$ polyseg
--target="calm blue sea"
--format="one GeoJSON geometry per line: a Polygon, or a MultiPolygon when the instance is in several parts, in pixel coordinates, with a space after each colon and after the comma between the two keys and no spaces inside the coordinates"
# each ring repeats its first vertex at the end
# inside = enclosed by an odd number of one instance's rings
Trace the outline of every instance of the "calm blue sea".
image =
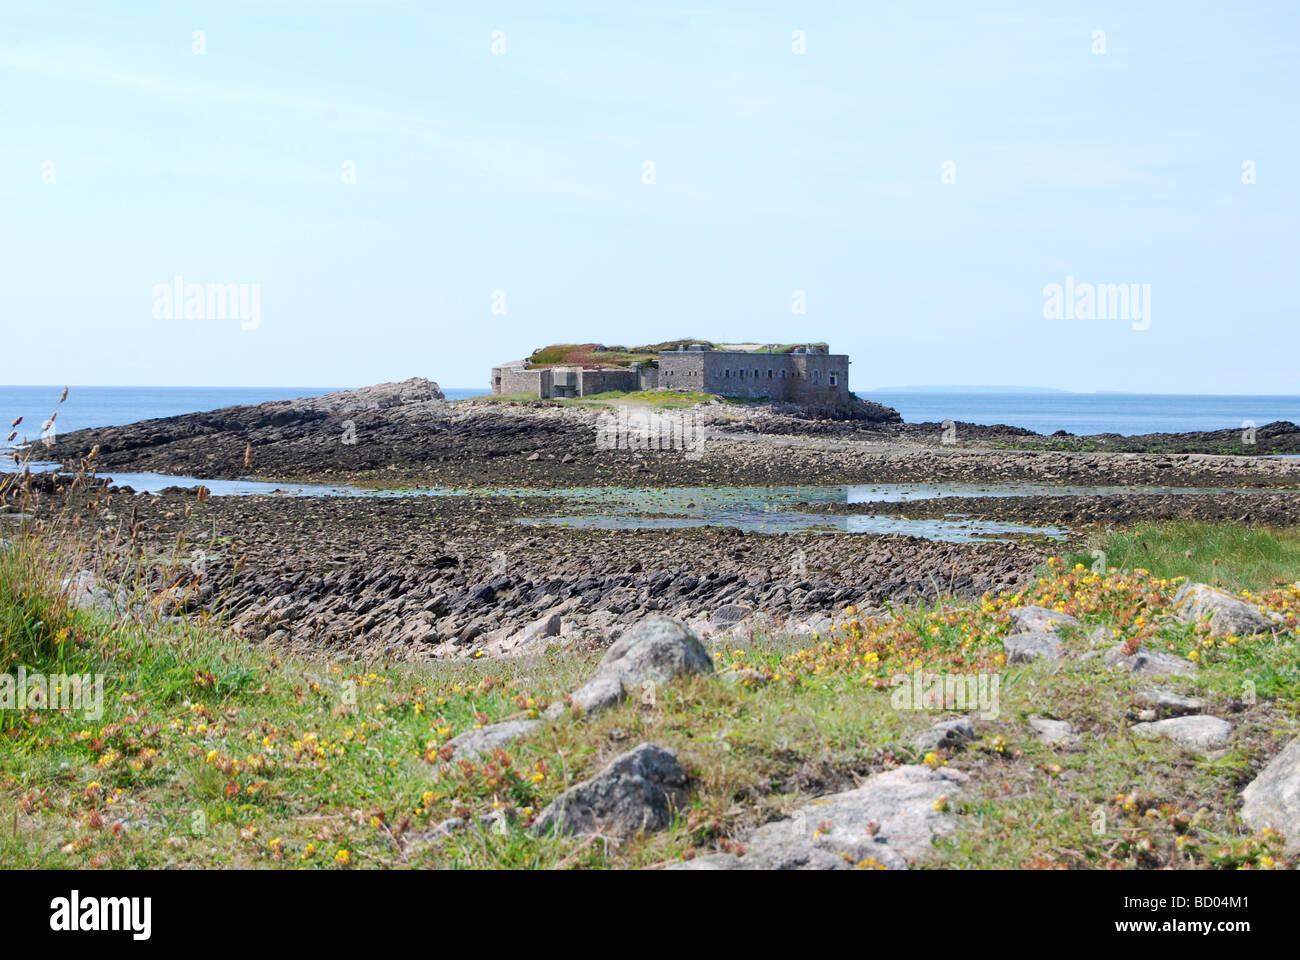
{"type": "MultiPolygon", "coordinates": [[[[251,405],[269,401],[317,395],[339,389],[335,387],[188,387],[70,386],[66,402],[58,404],[63,386],[0,386],[0,448],[4,447],[10,424],[17,416],[23,416],[16,442],[21,442],[24,436],[33,439],[40,435],[43,422],[57,409],[56,433],[63,434],[83,428],[126,424],[144,420],[217,409],[234,405],[251,405]]],[[[490,392],[485,389],[444,389],[448,399],[462,399],[490,392]]]]}
{"type": "Polygon", "coordinates": [[[1124,435],[1228,429],[1241,429],[1248,420],[1257,427],[1278,420],[1300,423],[1300,396],[1188,395],[1037,393],[894,392],[872,392],[859,395],[897,409],[906,422],[941,422],[948,419],[985,425],[1004,424],[1047,434],[1062,430],[1078,435],[1113,433],[1124,435]]]}
{"type": "MultiPolygon", "coordinates": [[[[1277,420],[1300,422],[1300,396],[1219,396],[1120,394],[918,392],[870,392],[863,396],[896,408],[907,422],[941,422],[947,419],[985,424],[1006,424],[1048,433],[1063,429],[1073,434],[1174,432],[1240,428],[1247,420],[1258,426],[1277,420]]],[[[19,439],[39,436],[42,422],[57,408],[56,430],[63,434],[80,428],[121,424],[229,406],[316,395],[337,387],[70,387],[67,402],[57,404],[63,386],[0,386],[0,428],[22,414],[19,439]]],[[[449,399],[463,399],[488,392],[477,388],[443,388],[449,399]]],[[[9,430],[0,431],[0,447],[9,430]]]]}

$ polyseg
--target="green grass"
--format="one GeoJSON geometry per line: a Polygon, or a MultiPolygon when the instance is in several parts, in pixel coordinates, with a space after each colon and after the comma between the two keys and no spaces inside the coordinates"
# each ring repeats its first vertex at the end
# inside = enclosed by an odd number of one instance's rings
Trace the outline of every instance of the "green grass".
{"type": "Polygon", "coordinates": [[[527,393],[503,395],[487,395],[464,401],[470,403],[530,403],[565,406],[617,405],[621,403],[630,403],[650,406],[662,409],[685,409],[715,400],[722,402],[738,402],[731,399],[703,392],[664,390],[630,391],[613,390],[572,398],[556,398],[540,399],[534,394],[527,393]]]}
{"type": "Polygon", "coordinates": [[[1096,562],[1091,550],[1099,549],[1105,552],[1104,566],[1126,569],[1143,568],[1160,577],[1186,576],[1196,582],[1216,583],[1234,592],[1246,589],[1259,591],[1278,584],[1300,581],[1300,528],[1276,529],[1190,521],[1150,523],[1125,531],[1110,533],[1070,558],[1070,563],[1081,562],[1090,567],[1096,562]]]}
{"type": "Polygon", "coordinates": [[[577,401],[569,401],[570,403],[587,401],[603,403],[616,403],[625,402],[667,409],[684,409],[719,399],[715,395],[698,391],[648,390],[646,391],[610,391],[586,396],[577,401]]]}
{"type": "Polygon", "coordinates": [[[535,393],[523,392],[508,394],[487,394],[469,398],[459,402],[470,404],[499,403],[507,404],[516,403],[542,402],[535,393]]]}
{"type": "MultiPolygon", "coordinates": [[[[681,346],[700,344],[716,349],[725,346],[708,341],[688,338],[653,344],[630,347],[595,344],[556,344],[539,348],[527,359],[527,366],[531,369],[550,366],[599,364],[606,365],[627,366],[635,362],[644,363],[657,362],[660,351],[672,351],[681,346]]],[[[772,352],[782,354],[791,352],[805,343],[801,343],[772,345],[772,352]]],[[[826,342],[815,342],[817,346],[827,346],[826,342]]]]}
{"type": "MultiPolygon", "coordinates": [[[[963,828],[939,844],[933,862],[950,867],[1266,865],[1276,843],[1249,835],[1236,820],[1237,795],[1257,764],[1300,730],[1300,668],[1293,640],[1262,637],[1206,646],[1201,633],[1172,619],[1167,600],[1178,584],[1136,575],[1101,578],[1059,567],[1022,594],[902,610],[897,622],[858,622],[846,611],[844,628],[825,638],[764,637],[715,653],[719,672],[744,664],[754,681],[695,676],[587,719],[565,713],[493,757],[464,765],[438,754],[452,736],[483,723],[536,714],[578,686],[593,670],[598,656],[555,649],[524,659],[443,662],[422,666],[301,658],[240,642],[214,624],[133,621],[68,611],[57,595],[58,566],[36,540],[19,539],[0,559],[0,621],[5,629],[4,665],[105,675],[104,716],[0,710],[0,864],[25,867],[421,867],[514,868],[647,867],[712,849],[818,795],[849,787],[870,773],[921,759],[907,741],[932,720],[926,712],[894,709],[886,680],[917,662],[948,669],[991,670],[1002,679],[998,716],[975,719],[979,741],[964,752],[934,757],[971,775],[963,795],[952,802],[963,828]],[[1200,656],[1198,675],[1162,685],[1203,697],[1242,734],[1227,753],[1207,761],[1165,742],[1135,740],[1128,732],[1137,680],[1075,657],[1060,664],[1006,667],[998,661],[1008,606],[1034,601],[1077,612],[1087,627],[1063,634],[1074,654],[1137,635],[1150,646],[1200,656]],[[691,800],[672,829],[619,842],[535,836],[522,822],[565,789],[644,739],[673,748],[692,775],[691,800]],[[1030,713],[1068,719],[1086,740],[1078,754],[1040,744],[1024,720],[1030,713]],[[504,832],[469,825],[447,837],[429,834],[445,818],[475,817],[503,807],[519,816],[504,832]],[[1247,680],[1258,702],[1237,706],[1247,680]]],[[[1260,601],[1296,613],[1300,592],[1276,591],[1260,601]]]]}

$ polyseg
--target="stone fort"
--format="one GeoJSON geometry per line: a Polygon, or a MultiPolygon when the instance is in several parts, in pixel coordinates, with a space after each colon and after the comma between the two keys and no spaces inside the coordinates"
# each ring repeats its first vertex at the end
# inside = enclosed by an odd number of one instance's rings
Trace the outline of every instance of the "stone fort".
{"type": "Polygon", "coordinates": [[[600,364],[536,366],[522,360],[492,367],[492,393],[497,394],[533,394],[540,398],[578,397],[610,391],[631,391],[660,389],[710,393],[725,396],[814,404],[843,404],[849,402],[848,355],[830,353],[826,344],[809,344],[775,348],[770,346],[747,349],[718,349],[706,344],[682,344],[673,349],[659,351],[655,359],[623,365],[600,364]]]}

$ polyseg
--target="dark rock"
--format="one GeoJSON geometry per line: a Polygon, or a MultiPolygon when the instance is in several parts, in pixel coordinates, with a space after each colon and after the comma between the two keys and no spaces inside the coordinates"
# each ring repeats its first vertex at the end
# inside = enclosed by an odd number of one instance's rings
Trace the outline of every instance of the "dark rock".
{"type": "Polygon", "coordinates": [[[598,831],[617,836],[630,836],[642,831],[651,832],[666,828],[687,801],[687,776],[672,751],[649,743],[643,743],[632,750],[617,757],[597,775],[574,786],[558,797],[539,814],[534,829],[541,833],[552,829],[562,833],[590,833],[598,831]]]}

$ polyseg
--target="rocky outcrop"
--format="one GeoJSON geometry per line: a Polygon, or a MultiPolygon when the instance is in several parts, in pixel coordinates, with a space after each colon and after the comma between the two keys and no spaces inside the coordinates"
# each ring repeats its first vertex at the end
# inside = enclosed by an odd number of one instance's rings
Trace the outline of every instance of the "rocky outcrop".
{"type": "Polygon", "coordinates": [[[643,620],[624,633],[608,650],[591,679],[571,697],[571,703],[589,713],[614,705],[633,691],[640,692],[648,684],[665,685],[679,675],[697,673],[712,673],[714,668],[712,658],[694,634],[685,625],[668,617],[653,616],[643,620]]]}
{"type": "Polygon", "coordinates": [[[901,869],[929,854],[934,838],[956,830],[957,822],[949,803],[960,794],[966,775],[945,767],[934,769],[920,765],[910,765],[870,776],[857,788],[817,799],[797,809],[791,817],[759,827],[743,842],[744,854],[719,853],[675,864],[671,869],[781,869],[828,870],[867,867],[901,869]]]}
{"type": "MultiPolygon", "coordinates": [[[[714,483],[721,467],[729,483],[788,484],[966,480],[997,482],[1036,480],[1085,484],[1191,486],[1295,486],[1300,464],[1257,456],[1215,456],[1230,437],[1233,454],[1241,452],[1239,432],[1216,435],[1093,438],[1085,442],[1135,450],[1203,446],[1205,453],[1141,453],[1131,456],[1101,456],[1091,453],[983,451],[964,448],[967,441],[996,440],[1008,443],[1061,442],[1014,427],[957,424],[959,449],[943,449],[940,424],[902,424],[893,410],[854,400],[857,414],[801,407],[785,412],[769,405],[702,404],[691,412],[708,426],[709,438],[703,457],[688,460],[678,452],[597,451],[593,443],[598,410],[533,402],[518,405],[490,402],[446,403],[436,384],[416,378],[313,398],[237,407],[60,435],[48,456],[70,465],[99,443],[101,468],[231,479],[244,475],[333,481],[354,479],[359,471],[385,471],[378,477],[396,484],[578,486],[594,483],[685,486],[714,483]],[[244,467],[244,452],[251,446],[251,467],[244,467]]],[[[1225,501],[1222,510],[1258,520],[1296,511],[1295,499],[1246,497],[1225,501]]],[[[1300,429],[1289,423],[1260,427],[1254,452],[1300,452],[1300,429]]],[[[1140,496],[1122,498],[1129,519],[1166,513],[1187,498],[1140,496]]]]}
{"type": "Polygon", "coordinates": [[[1277,626],[1254,606],[1206,584],[1184,584],[1173,599],[1180,623],[1207,623],[1212,636],[1231,634],[1242,636],[1275,630],[1277,626]]]}
{"type": "Polygon", "coordinates": [[[1065,645],[1054,633],[1042,630],[1005,637],[1003,641],[1003,647],[1006,652],[1008,664],[1027,663],[1040,659],[1051,661],[1061,660],[1065,653],[1065,645]]]}
{"type": "Polygon", "coordinates": [[[534,830],[541,834],[552,831],[566,834],[599,832],[619,837],[666,829],[686,803],[688,778],[673,751],[648,743],[644,743],[616,758],[595,776],[568,789],[542,810],[534,824],[534,830]]]}
{"type": "MultiPolygon", "coordinates": [[[[184,612],[221,616],[243,638],[257,642],[275,636],[276,643],[314,654],[374,656],[420,661],[504,654],[526,656],[561,646],[603,651],[623,624],[660,613],[691,624],[732,603],[758,611],[733,625],[738,646],[748,646],[748,634],[791,625],[805,633],[844,621],[843,608],[853,604],[860,619],[879,614],[879,605],[935,596],[941,590],[970,598],[1017,587],[1042,559],[1041,546],[1012,543],[936,543],[908,537],[753,536],[716,528],[658,531],[642,536],[618,531],[527,527],[515,521],[549,509],[534,499],[447,496],[367,498],[211,497],[199,505],[192,494],[169,493],[158,497],[115,494],[107,534],[135,518],[150,551],[165,555],[200,522],[226,544],[209,549],[184,586],[184,612]],[[809,572],[791,572],[791,550],[804,551],[809,572]],[[552,616],[559,616],[559,635],[547,638],[552,616]]],[[[56,512],[63,498],[49,497],[41,502],[56,512]]]]}
{"type": "Polygon", "coordinates": [[[1294,740],[1272,759],[1256,779],[1249,784],[1242,793],[1242,819],[1254,830],[1273,829],[1286,835],[1285,854],[1289,856],[1300,855],[1300,738],[1294,740]]]}

